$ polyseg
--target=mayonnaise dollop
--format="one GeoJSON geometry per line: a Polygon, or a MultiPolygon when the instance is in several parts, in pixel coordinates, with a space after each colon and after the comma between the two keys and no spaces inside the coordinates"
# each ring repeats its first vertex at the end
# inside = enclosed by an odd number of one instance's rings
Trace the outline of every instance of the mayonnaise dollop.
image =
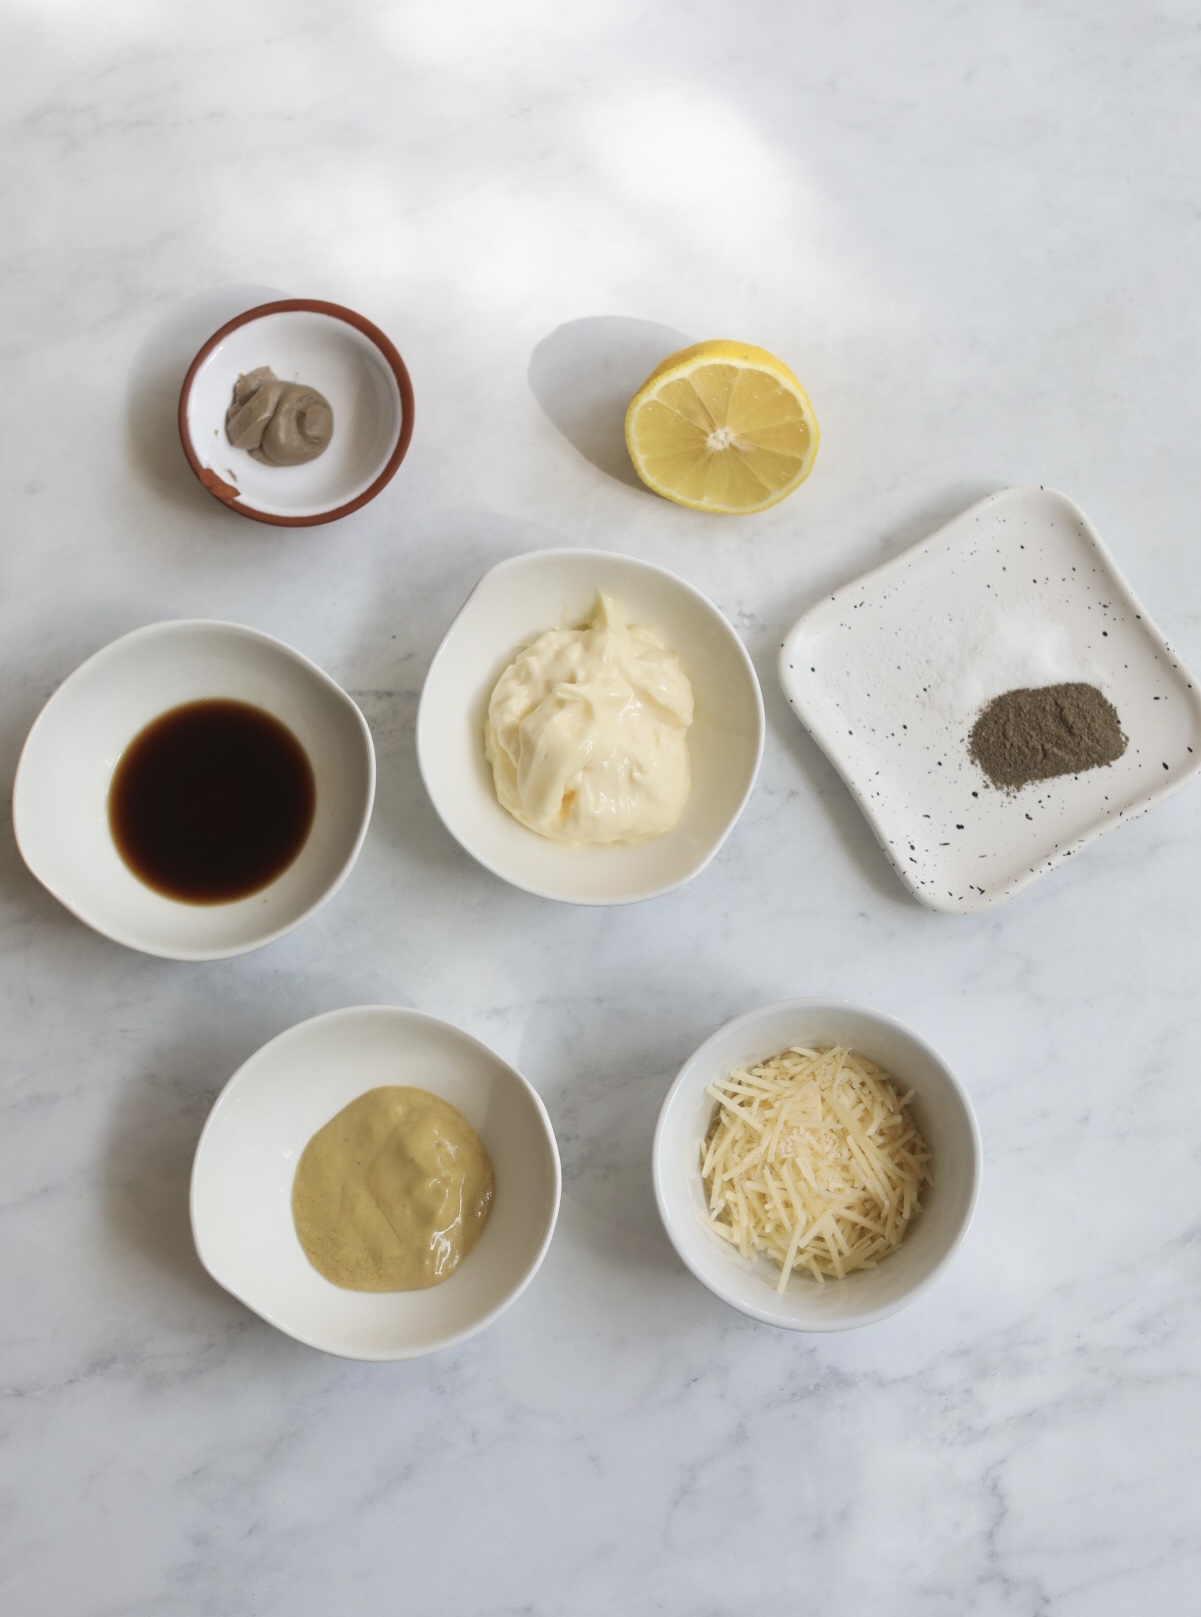
{"type": "Polygon", "coordinates": [[[485,748],[500,804],[521,823],[543,836],[566,843],[631,843],[662,835],[679,820],[692,786],[686,733],[693,720],[693,690],[675,655],[646,626],[630,625],[612,599],[601,593],[591,619],[580,627],[547,631],[521,651],[499,679],[491,696],[485,730],[485,748]]]}

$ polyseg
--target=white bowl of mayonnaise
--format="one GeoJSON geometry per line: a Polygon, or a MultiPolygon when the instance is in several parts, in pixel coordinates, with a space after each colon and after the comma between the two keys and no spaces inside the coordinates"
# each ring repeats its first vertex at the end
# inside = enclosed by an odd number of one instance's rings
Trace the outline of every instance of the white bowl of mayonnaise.
{"type": "Polygon", "coordinates": [[[732,829],[753,789],[764,743],[764,709],[758,681],[746,648],[721,612],[686,580],[648,562],[603,551],[554,549],[513,557],[483,575],[447,633],[427,674],[416,727],[419,765],[431,800],[448,829],[469,853],[497,876],[537,896],[586,905],[626,903],[667,893],[703,871],[732,829]]]}

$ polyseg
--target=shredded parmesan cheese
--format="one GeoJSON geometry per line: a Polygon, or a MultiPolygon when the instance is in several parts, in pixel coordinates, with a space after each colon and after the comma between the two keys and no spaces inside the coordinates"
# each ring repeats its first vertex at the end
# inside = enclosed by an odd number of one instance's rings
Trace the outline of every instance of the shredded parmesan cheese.
{"type": "Polygon", "coordinates": [[[921,1189],[930,1182],[929,1155],[907,1108],[913,1092],[900,1096],[888,1072],[844,1047],[823,1049],[795,1046],[758,1065],[738,1068],[706,1090],[718,1105],[700,1154],[711,1228],[749,1259],[765,1253],[782,1268],[776,1291],[783,1292],[794,1269],[804,1271],[820,1282],[872,1266],[898,1246],[912,1217],[920,1210],[921,1189]]]}

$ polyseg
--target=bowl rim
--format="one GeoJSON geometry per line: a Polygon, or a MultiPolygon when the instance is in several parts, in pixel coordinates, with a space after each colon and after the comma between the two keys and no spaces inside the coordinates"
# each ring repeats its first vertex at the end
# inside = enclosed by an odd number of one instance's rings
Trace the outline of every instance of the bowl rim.
{"type": "Polygon", "coordinates": [[[557,1138],[544,1100],[523,1073],[484,1042],[449,1020],[413,1007],[377,1003],[338,1007],[292,1024],[261,1045],[237,1067],[214,1099],[195,1147],[190,1175],[188,1204],[190,1229],[196,1256],[210,1279],[254,1314],[289,1338],[332,1357],[363,1362],[395,1362],[424,1357],[464,1342],[489,1326],[521,1296],[540,1270],[557,1228],[562,1196],[562,1168],[557,1138]],[[303,1035],[318,1024],[382,1013],[402,1022],[419,1022],[449,1031],[478,1050],[515,1080],[532,1101],[551,1168],[551,1199],[546,1224],[535,1255],[515,1287],[483,1317],[432,1345],[415,1350],[349,1352],[331,1347],[295,1331],[218,1277],[205,1257],[198,1228],[196,1205],[198,1164],[208,1136],[235,1086],[244,1080],[245,1071],[278,1044],[303,1035]]]}
{"type": "Polygon", "coordinates": [[[160,620],[129,631],[96,650],[67,675],[41,706],[22,745],[12,787],[12,819],[14,839],[27,869],[66,910],[98,934],[125,947],[158,958],[186,961],[205,961],[232,958],[264,947],[296,928],[327,903],[345,882],[359,857],[373,813],[378,771],[373,740],[367,721],[352,697],[321,667],[289,644],[263,630],[221,619],[183,618],[160,620]],[[36,866],[22,842],[18,813],[23,773],[29,751],[49,709],[72,683],[132,641],[170,636],[176,630],[215,629],[263,643],[292,661],[334,693],[349,710],[364,746],[367,768],[367,790],[363,815],[349,854],[331,884],[301,914],[256,940],[229,948],[166,948],[154,946],[98,919],[54,886],[36,866]]]}
{"type": "Polygon", "coordinates": [[[303,527],[321,525],[349,515],[374,499],[393,478],[409,447],[414,424],[414,399],[411,378],[398,350],[381,329],[349,307],[321,300],[290,298],[260,304],[232,318],[214,332],[194,356],[185,375],[177,406],[177,423],[182,447],[191,469],[203,487],[228,508],[256,521],[279,527],[303,527]],[[218,345],[234,330],[267,316],[287,312],[315,313],[343,321],[367,337],[380,352],[398,384],[401,406],[401,423],[397,443],[383,468],[366,490],[340,506],[311,514],[292,516],[266,512],[244,501],[241,492],[200,461],[192,442],[187,417],[192,387],[199,370],[218,345]]]}
{"type": "Polygon", "coordinates": [[[983,1156],[980,1128],[969,1094],[948,1063],[930,1043],[897,1017],[845,999],[806,997],[768,1002],[721,1023],[689,1056],[671,1084],[660,1107],[652,1145],[652,1176],[658,1213],[675,1253],[694,1277],[725,1304],[744,1315],[772,1327],[808,1334],[826,1334],[873,1325],[908,1306],[938,1281],[966,1237],[975,1215],[981,1187],[983,1156]],[[854,1319],[813,1322],[782,1318],[767,1307],[761,1308],[732,1297],[716,1278],[694,1262],[675,1238],[677,1216],[664,1191],[663,1157],[668,1113],[693,1071],[718,1041],[725,1038],[733,1029],[757,1023],[782,1012],[849,1012],[865,1017],[910,1039],[930,1058],[948,1082],[949,1089],[961,1106],[971,1142],[971,1182],[966,1208],[955,1235],[933,1267],[902,1296],[864,1311],[854,1319]]]}
{"type": "Polygon", "coordinates": [[[741,818],[757,783],[765,746],[766,720],[763,692],[753,661],[740,635],[719,607],[691,582],[669,568],[623,552],[560,545],[522,552],[492,565],[476,580],[445,632],[431,660],[423,682],[415,726],[415,742],[419,772],[427,794],[443,826],[477,863],[511,887],[551,901],[586,908],[614,907],[646,902],[663,896],[687,884],[702,873],[721,850],[741,818]],[[702,860],[683,875],[631,897],[566,897],[560,892],[521,879],[499,868],[460,835],[444,816],[427,771],[422,718],[430,682],[465,611],[484,584],[495,575],[535,560],[565,558],[615,560],[669,580],[720,621],[739,657],[753,692],[757,731],[755,757],[742,794],[724,830],[702,860]]]}

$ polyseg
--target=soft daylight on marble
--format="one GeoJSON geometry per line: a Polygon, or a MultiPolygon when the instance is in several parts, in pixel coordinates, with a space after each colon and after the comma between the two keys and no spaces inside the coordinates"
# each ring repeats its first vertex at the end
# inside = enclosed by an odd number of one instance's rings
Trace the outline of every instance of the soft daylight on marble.
{"type": "Polygon", "coordinates": [[[1182,662],[1201,668],[1200,40],[1195,9],[1007,0],[995,7],[542,0],[214,0],[204,6],[13,0],[0,20],[0,306],[4,336],[1,746],[9,788],[25,736],[48,696],[88,655],[136,627],[174,617],[246,623],[295,647],[347,691],[370,725],[379,766],[374,813],[357,865],[327,905],[270,946],[235,959],[180,963],[127,950],[78,922],[28,873],[9,834],[0,853],[5,1045],[0,1094],[1,1610],[9,1617],[425,1617],[664,1617],[812,1611],[827,1617],[1113,1617],[1194,1610],[1201,1571],[1196,1441],[1201,1417],[1198,1053],[1201,1042],[1201,787],[1193,783],[985,913],[935,914],[900,883],[851,794],[789,707],[775,675],[780,642],[809,607],[1003,487],[1045,484],[1079,503],[1182,662]],[[546,1105],[562,1157],[563,1208],[545,1263],[510,1309],[470,1341],[407,1363],[359,1364],[308,1349],[257,1318],[204,1273],[188,1230],[188,1177],[203,1123],[222,1084],[269,1039],[318,1013],[359,1004],[410,1006],[457,1026],[527,1078],[546,1105]],[[558,547],[615,551],[678,573],[726,615],[754,658],[767,714],[757,787],[713,862],[689,883],[641,904],[549,903],[490,874],[444,829],[417,771],[416,710],[433,653],[479,577],[511,555],[558,547]],[[968,1237],[928,1292],[878,1324],[819,1336],[774,1329],[728,1308],[683,1267],[658,1219],[650,1174],[655,1117],[676,1072],[720,1024],[765,1003],[803,997],[845,1000],[894,1017],[937,1050],[972,1099],[983,1144],[982,1190],[968,1237]],[[178,444],[176,401],[191,356],[232,315],[289,296],[344,304],[387,333],[412,375],[416,425],[405,461],[371,504],[323,527],[276,529],[227,511],[197,483],[178,444]],[[742,517],[687,510],[640,485],[622,440],[625,405],[666,354],[717,337],[763,346],[796,373],[822,426],[813,474],[778,506],[742,517]]]}

